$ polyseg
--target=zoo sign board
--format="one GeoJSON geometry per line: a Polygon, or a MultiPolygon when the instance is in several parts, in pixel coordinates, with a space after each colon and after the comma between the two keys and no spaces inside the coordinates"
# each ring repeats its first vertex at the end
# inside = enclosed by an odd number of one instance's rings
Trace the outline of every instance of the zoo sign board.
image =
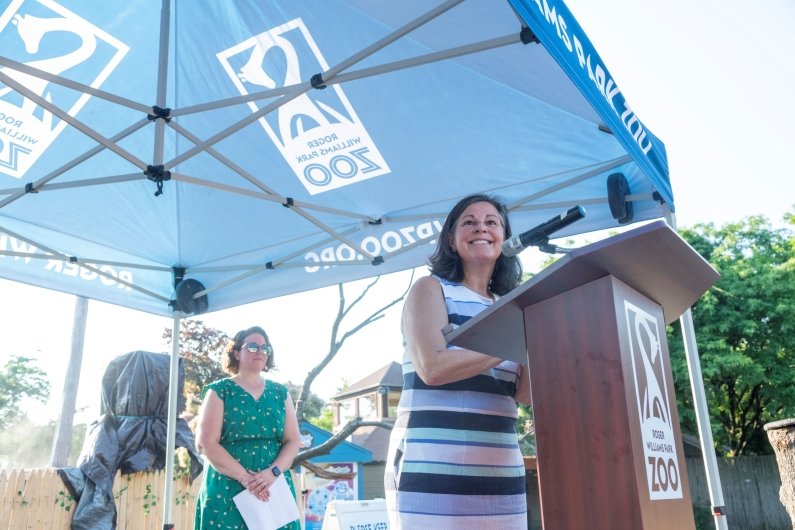
{"type": "Polygon", "coordinates": [[[629,302],[624,302],[632,363],[636,400],[643,450],[649,496],[651,500],[658,500],[683,498],[681,469],[676,450],[676,441],[666,376],[666,369],[663,363],[662,342],[665,338],[660,329],[656,318],[629,302]]]}

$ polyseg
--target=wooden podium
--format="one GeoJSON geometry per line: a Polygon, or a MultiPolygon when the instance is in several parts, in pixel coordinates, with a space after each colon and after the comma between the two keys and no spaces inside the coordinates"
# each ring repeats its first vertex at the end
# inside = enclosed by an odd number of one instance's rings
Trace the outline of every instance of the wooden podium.
{"type": "Polygon", "coordinates": [[[446,336],[449,343],[529,364],[537,446],[538,477],[543,527],[547,530],[603,529],[686,530],[695,528],[664,325],[673,322],[719,278],[717,272],[663,221],[657,221],[571,252],[446,336]]]}

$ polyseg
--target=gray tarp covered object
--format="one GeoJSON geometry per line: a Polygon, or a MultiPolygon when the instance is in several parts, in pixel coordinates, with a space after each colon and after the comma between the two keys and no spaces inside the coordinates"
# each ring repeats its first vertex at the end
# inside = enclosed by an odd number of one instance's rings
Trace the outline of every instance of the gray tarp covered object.
{"type": "MultiPolygon", "coordinates": [[[[168,408],[169,356],[165,354],[140,351],[134,351],[117,357],[109,365],[102,380],[101,417],[91,425],[77,467],[61,469],[59,473],[70,492],[78,501],[72,524],[74,530],[87,530],[110,529],[115,527],[116,517],[113,488],[113,481],[117,471],[124,474],[164,469],[168,408]]],[[[191,481],[201,473],[203,466],[194,448],[194,438],[185,419],[177,419],[176,446],[186,448],[191,456],[190,477],[191,481]]],[[[178,411],[184,408],[182,393],[184,381],[184,371],[180,363],[178,411]]]]}

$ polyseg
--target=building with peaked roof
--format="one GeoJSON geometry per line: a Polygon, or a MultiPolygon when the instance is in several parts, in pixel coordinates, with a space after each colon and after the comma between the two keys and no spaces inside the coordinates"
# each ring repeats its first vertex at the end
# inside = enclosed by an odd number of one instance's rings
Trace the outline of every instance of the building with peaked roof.
{"type": "MultiPolygon", "coordinates": [[[[391,362],[375,372],[355,383],[331,398],[333,414],[333,429],[336,430],[353,418],[360,417],[364,419],[394,423],[398,404],[403,387],[402,366],[397,362],[391,362]]],[[[383,479],[390,435],[391,431],[382,427],[360,427],[350,438],[351,442],[372,452],[372,460],[362,466],[363,498],[384,498],[383,479]]]]}
{"type": "Polygon", "coordinates": [[[367,419],[385,420],[396,417],[396,411],[403,385],[402,369],[400,364],[393,361],[332,397],[333,425],[335,429],[356,417],[367,419]]]}

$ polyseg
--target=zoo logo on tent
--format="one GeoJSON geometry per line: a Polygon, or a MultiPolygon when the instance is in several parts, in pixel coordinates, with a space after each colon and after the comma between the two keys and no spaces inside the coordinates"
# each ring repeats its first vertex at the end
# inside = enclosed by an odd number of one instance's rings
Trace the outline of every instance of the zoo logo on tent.
{"type": "MultiPolygon", "coordinates": [[[[96,88],[101,86],[128,51],[129,47],[87,21],[56,3],[48,0],[15,0],[0,15],[0,46],[4,56],[53,75],[68,74],[70,79],[96,88]]],[[[67,123],[58,119],[50,112],[15,90],[0,78],[0,172],[20,179],[66,127],[67,123]]],[[[75,92],[36,76],[22,73],[9,67],[3,67],[0,72],[47,101],[64,110],[71,116],[75,116],[91,97],[87,94],[75,92]]]]}
{"type": "Polygon", "coordinates": [[[683,498],[680,468],[677,452],[665,369],[662,352],[660,331],[655,317],[625,300],[625,308],[637,402],[650,498],[652,500],[683,498]]]}
{"type": "MultiPolygon", "coordinates": [[[[313,195],[391,172],[385,161],[339,85],[332,85],[322,90],[315,90],[293,97],[289,94],[283,97],[288,101],[258,120],[304,187],[313,195]]],[[[307,72],[327,71],[328,65],[301,19],[297,19],[255,36],[217,54],[227,74],[242,95],[265,90],[285,87],[298,84],[308,77],[307,72]]],[[[249,106],[255,113],[261,108],[251,101],[249,106]]]]}

